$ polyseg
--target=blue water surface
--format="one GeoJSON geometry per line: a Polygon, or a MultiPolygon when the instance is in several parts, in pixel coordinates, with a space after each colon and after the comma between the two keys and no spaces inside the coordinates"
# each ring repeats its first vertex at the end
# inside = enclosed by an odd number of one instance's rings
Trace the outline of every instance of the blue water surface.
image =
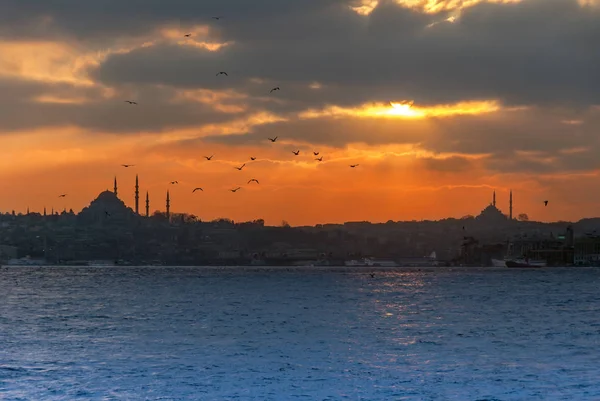
{"type": "Polygon", "coordinates": [[[0,400],[17,400],[462,400],[600,400],[600,269],[442,269],[422,271],[407,269],[387,272],[351,271],[341,272],[304,269],[228,269],[143,267],[113,268],[35,267],[4,267],[0,269],[0,400]]]}

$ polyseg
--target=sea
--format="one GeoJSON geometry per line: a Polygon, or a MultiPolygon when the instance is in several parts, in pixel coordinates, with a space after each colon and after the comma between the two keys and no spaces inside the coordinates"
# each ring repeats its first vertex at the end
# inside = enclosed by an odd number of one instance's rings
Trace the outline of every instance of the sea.
{"type": "Polygon", "coordinates": [[[401,268],[388,270],[305,268],[108,267],[5,267],[0,268],[0,400],[373,400],[490,400],[600,400],[600,268],[509,269],[505,268],[401,268]]]}

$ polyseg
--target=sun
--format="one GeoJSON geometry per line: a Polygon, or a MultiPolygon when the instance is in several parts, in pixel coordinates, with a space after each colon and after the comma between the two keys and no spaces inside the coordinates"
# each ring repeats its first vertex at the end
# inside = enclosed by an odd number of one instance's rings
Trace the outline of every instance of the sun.
{"type": "Polygon", "coordinates": [[[423,112],[412,108],[414,101],[408,102],[401,102],[403,103],[390,102],[391,108],[388,113],[392,115],[407,117],[419,117],[423,116],[423,112]]]}

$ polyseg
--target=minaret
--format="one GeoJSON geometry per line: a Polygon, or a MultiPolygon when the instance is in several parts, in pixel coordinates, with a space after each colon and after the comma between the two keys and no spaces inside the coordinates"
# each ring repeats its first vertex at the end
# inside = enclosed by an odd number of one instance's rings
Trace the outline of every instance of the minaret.
{"type": "Polygon", "coordinates": [[[117,180],[115,175],[114,182],[114,195],[117,196],[118,196],[117,187],[117,180]]]}
{"type": "Polygon", "coordinates": [[[167,189],[166,202],[166,215],[167,219],[170,219],[170,197],[169,192],[167,189]]]}
{"type": "Polygon", "coordinates": [[[496,204],[496,194],[494,189],[493,196],[493,205],[495,208],[496,204]]]}
{"type": "Polygon", "coordinates": [[[45,217],[47,215],[46,208],[47,207],[44,207],[43,214],[45,217]]]}
{"type": "Polygon", "coordinates": [[[149,217],[149,194],[147,190],[146,197],[146,217],[149,217]]]}
{"type": "Polygon", "coordinates": [[[30,210],[28,206],[27,208],[26,215],[29,215],[30,214],[30,210]]]}
{"type": "Polygon", "coordinates": [[[135,195],[135,212],[138,216],[139,214],[139,185],[138,176],[136,173],[135,195]]]}
{"type": "Polygon", "coordinates": [[[510,191],[509,206],[509,219],[512,220],[513,218],[513,201],[512,190],[510,191]]]}

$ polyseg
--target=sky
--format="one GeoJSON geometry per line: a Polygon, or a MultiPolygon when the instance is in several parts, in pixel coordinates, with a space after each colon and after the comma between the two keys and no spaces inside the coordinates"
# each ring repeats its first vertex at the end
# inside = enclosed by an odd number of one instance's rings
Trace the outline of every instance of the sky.
{"type": "Polygon", "coordinates": [[[523,212],[536,221],[573,220],[600,215],[600,1],[556,0],[142,0],[2,0],[0,10],[0,211],[42,211],[43,207],[79,211],[118,178],[119,196],[129,207],[134,205],[135,174],[139,174],[141,198],[149,191],[151,212],[165,209],[165,191],[170,190],[172,212],[188,212],[205,220],[226,217],[239,222],[263,218],[268,224],[308,225],[349,221],[428,220],[479,214],[497,192],[497,207],[508,214],[508,193],[513,190],[515,216],[523,212]]]}

